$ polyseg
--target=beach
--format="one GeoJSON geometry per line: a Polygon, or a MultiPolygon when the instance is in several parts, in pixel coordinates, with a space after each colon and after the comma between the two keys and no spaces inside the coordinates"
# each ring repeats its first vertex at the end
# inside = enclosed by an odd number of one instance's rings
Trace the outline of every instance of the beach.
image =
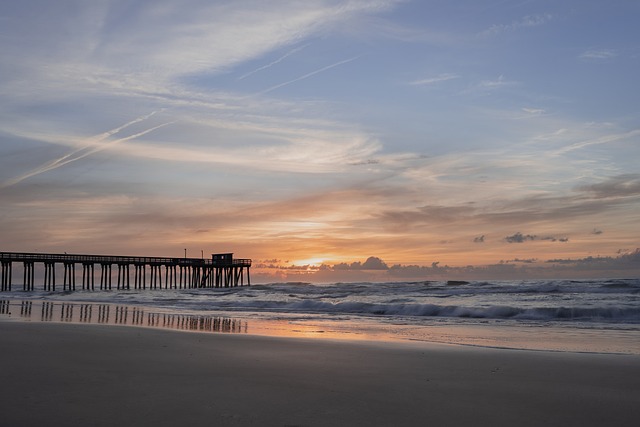
{"type": "Polygon", "coordinates": [[[89,426],[405,426],[430,425],[523,426],[598,426],[602,425],[635,426],[640,416],[640,357],[633,355],[594,354],[496,349],[422,343],[269,337],[246,334],[199,333],[138,327],[6,321],[0,323],[0,415],[0,425],[23,426],[40,425],[89,426]]]}

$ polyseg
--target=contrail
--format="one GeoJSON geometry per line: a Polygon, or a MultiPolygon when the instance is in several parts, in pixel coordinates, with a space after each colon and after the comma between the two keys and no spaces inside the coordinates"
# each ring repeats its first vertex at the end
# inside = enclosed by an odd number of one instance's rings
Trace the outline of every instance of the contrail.
{"type": "Polygon", "coordinates": [[[237,81],[242,80],[258,72],[269,68],[281,62],[289,56],[303,49],[310,45],[305,43],[305,45],[297,47],[284,54],[284,55],[268,64],[267,64],[245,74],[237,78],[237,81]]]}
{"type": "Polygon", "coordinates": [[[89,148],[94,144],[99,142],[119,132],[132,125],[148,119],[162,110],[158,110],[144,116],[139,117],[121,126],[95,136],[89,139],[90,143],[63,156],[46,164],[35,170],[36,171],[41,168],[45,171],[53,169],[60,165],[68,163],[65,160],[75,155],[80,152],[89,148]]]}
{"type": "Polygon", "coordinates": [[[579,142],[560,149],[555,152],[557,154],[563,154],[567,152],[582,148],[593,145],[603,144],[620,141],[640,134],[640,129],[636,129],[622,134],[607,135],[596,139],[579,142]]]}
{"type": "Polygon", "coordinates": [[[111,141],[100,145],[76,157],[68,159],[66,161],[57,163],[54,167],[51,167],[46,170],[56,169],[56,168],[81,159],[86,157],[90,155],[104,150],[116,144],[134,139],[140,137],[153,131],[173,123],[175,123],[174,121],[170,122],[164,123],[132,135],[111,141]]]}
{"type": "Polygon", "coordinates": [[[119,127],[103,133],[97,136],[99,141],[104,139],[119,132],[124,129],[134,124],[141,122],[150,118],[156,114],[160,112],[164,111],[164,109],[160,109],[152,112],[148,114],[135,119],[119,127]]]}
{"type": "Polygon", "coordinates": [[[151,117],[162,110],[159,110],[133,120],[121,126],[90,138],[91,143],[59,158],[49,162],[25,174],[8,180],[0,184],[0,188],[4,188],[12,186],[29,178],[58,168],[104,150],[116,144],[137,138],[158,129],[173,123],[173,121],[161,124],[132,135],[97,145],[96,144],[132,125],[138,123],[151,117]]]}
{"type": "Polygon", "coordinates": [[[272,91],[282,87],[305,79],[317,74],[338,66],[347,63],[351,62],[361,57],[363,55],[359,55],[352,58],[348,59],[332,64],[311,72],[292,80],[276,85],[257,93],[257,95],[261,95],[272,91]]]}

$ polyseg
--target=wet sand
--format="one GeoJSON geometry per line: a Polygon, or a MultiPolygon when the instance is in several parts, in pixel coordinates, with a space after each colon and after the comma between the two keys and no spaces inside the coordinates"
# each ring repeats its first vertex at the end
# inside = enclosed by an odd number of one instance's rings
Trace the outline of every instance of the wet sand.
{"type": "Polygon", "coordinates": [[[640,418],[640,356],[519,351],[414,343],[378,342],[268,337],[237,334],[206,334],[132,327],[0,321],[0,425],[27,426],[412,426],[424,425],[525,426],[635,426],[640,418]]]}

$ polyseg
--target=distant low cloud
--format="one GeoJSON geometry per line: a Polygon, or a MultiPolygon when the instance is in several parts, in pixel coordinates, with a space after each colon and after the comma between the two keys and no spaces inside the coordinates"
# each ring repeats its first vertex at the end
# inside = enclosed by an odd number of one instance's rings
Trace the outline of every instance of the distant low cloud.
{"type": "Polygon", "coordinates": [[[520,232],[518,232],[513,235],[504,237],[506,238],[503,239],[509,243],[523,243],[527,241],[532,241],[536,240],[545,241],[560,242],[565,243],[569,241],[569,238],[565,237],[546,236],[528,235],[530,234],[525,235],[520,232]]]}
{"type": "Polygon", "coordinates": [[[546,261],[547,263],[565,265],[570,265],[584,269],[588,268],[597,269],[636,269],[640,268],[640,248],[638,248],[634,251],[615,257],[595,257],[591,256],[577,259],[551,259],[546,261]]]}
{"type": "Polygon", "coordinates": [[[333,266],[333,270],[388,270],[389,268],[387,264],[379,258],[371,256],[363,263],[358,261],[350,264],[344,263],[337,264],[333,266]]]}
{"type": "Polygon", "coordinates": [[[504,237],[506,238],[503,239],[509,243],[523,243],[530,240],[531,241],[535,240],[538,237],[534,235],[524,235],[520,232],[518,232],[513,235],[504,237]]]}
{"type": "Polygon", "coordinates": [[[542,237],[538,240],[557,242],[568,242],[569,240],[568,238],[564,237],[560,238],[552,236],[544,236],[546,237],[542,237]]]}
{"type": "Polygon", "coordinates": [[[370,257],[364,263],[358,262],[327,265],[312,268],[293,266],[283,267],[278,279],[314,281],[324,282],[341,280],[375,280],[444,280],[455,279],[476,280],[542,278],[581,277],[611,277],[612,270],[622,275],[640,273],[640,248],[633,251],[625,251],[617,256],[558,259],[541,260],[536,258],[517,258],[501,261],[497,264],[457,266],[442,265],[437,261],[428,265],[406,265],[396,264],[389,266],[380,258],[370,257]]]}
{"type": "Polygon", "coordinates": [[[532,264],[536,263],[538,261],[536,258],[522,259],[516,258],[512,260],[506,260],[505,263],[515,263],[532,264]]]}

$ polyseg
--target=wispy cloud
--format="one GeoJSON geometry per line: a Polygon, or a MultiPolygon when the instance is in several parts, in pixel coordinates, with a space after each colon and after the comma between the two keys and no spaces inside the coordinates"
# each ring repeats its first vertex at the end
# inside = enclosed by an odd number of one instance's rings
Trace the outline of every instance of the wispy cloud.
{"type": "Polygon", "coordinates": [[[431,85],[459,78],[460,76],[453,74],[441,74],[437,76],[421,79],[415,80],[409,83],[410,85],[421,86],[431,85]]]}
{"type": "Polygon", "coordinates": [[[510,24],[495,24],[480,33],[479,36],[491,36],[506,32],[514,31],[519,29],[535,27],[543,25],[553,19],[552,14],[546,14],[528,15],[519,20],[511,22],[510,24]]]}
{"type": "Polygon", "coordinates": [[[499,88],[507,86],[511,86],[517,84],[517,82],[507,80],[504,75],[500,75],[496,80],[486,80],[482,81],[478,84],[478,88],[483,89],[490,90],[499,88]]]}
{"type": "Polygon", "coordinates": [[[618,54],[615,50],[609,49],[591,49],[586,51],[579,55],[580,59],[591,60],[606,60],[614,58],[618,56],[618,54]]]}
{"type": "Polygon", "coordinates": [[[547,110],[536,108],[529,108],[525,107],[521,110],[528,114],[533,115],[541,115],[547,112],[545,111],[547,110]]]}
{"type": "Polygon", "coordinates": [[[275,85],[264,90],[256,94],[258,95],[262,95],[273,91],[280,88],[297,82],[308,78],[341,65],[351,62],[361,57],[361,55],[358,55],[351,58],[334,63],[303,75],[297,78],[275,85]]]}
{"type": "Polygon", "coordinates": [[[339,132],[316,132],[307,129],[307,136],[286,141],[285,136],[274,131],[263,134],[264,138],[279,141],[261,145],[246,145],[236,148],[232,144],[224,147],[216,146],[208,147],[204,146],[174,145],[169,146],[151,142],[144,142],[117,148],[123,155],[147,159],[168,161],[174,163],[198,163],[241,166],[256,171],[272,171],[296,173],[327,173],[342,170],[356,159],[365,159],[380,150],[380,145],[377,141],[355,133],[347,135],[339,132]]]}

